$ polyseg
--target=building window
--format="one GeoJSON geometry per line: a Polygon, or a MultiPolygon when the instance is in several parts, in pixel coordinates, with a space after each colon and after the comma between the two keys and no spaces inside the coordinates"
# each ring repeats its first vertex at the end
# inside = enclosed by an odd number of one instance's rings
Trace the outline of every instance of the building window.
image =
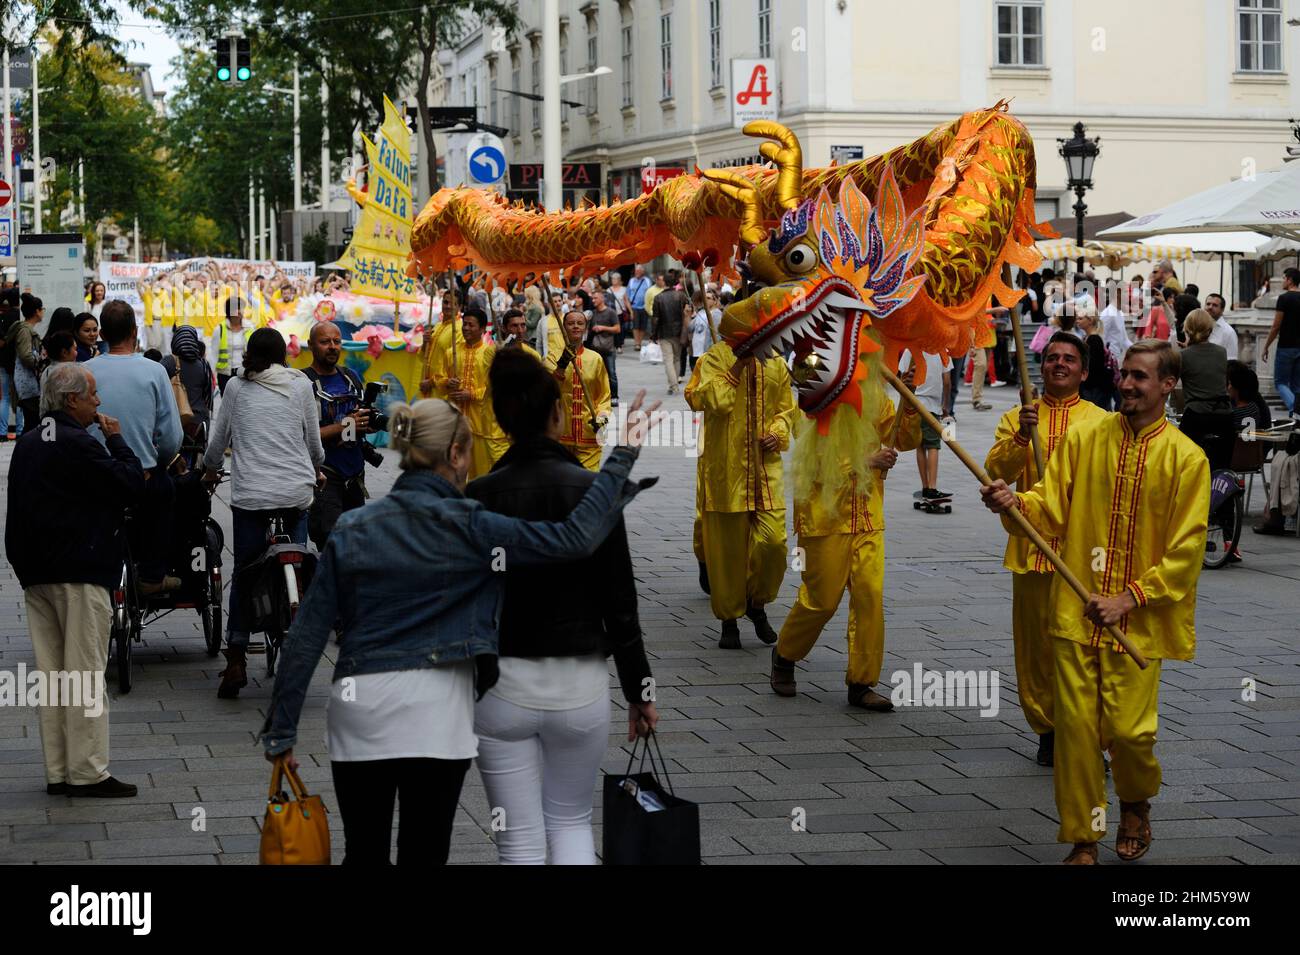
{"type": "Polygon", "coordinates": [[[759,33],[758,50],[760,58],[771,58],[771,42],[772,38],[771,11],[772,5],[771,0],[758,0],[758,29],[759,33]]]}
{"type": "Polygon", "coordinates": [[[1018,2],[996,2],[997,65],[1017,67],[1040,67],[1044,66],[1043,47],[1043,0],[1018,0],[1018,2]]]}
{"type": "Polygon", "coordinates": [[[660,16],[661,80],[661,100],[670,100],[673,94],[672,81],[672,32],[671,13],[665,13],[660,16]]]}
{"type": "Polygon", "coordinates": [[[497,73],[497,62],[495,58],[488,63],[488,77],[489,121],[490,125],[499,126],[499,99],[496,90],[498,84],[497,73]]]}
{"type": "Polygon", "coordinates": [[[531,92],[535,98],[531,101],[532,107],[532,129],[540,129],[541,124],[540,119],[541,103],[540,99],[541,93],[540,79],[541,71],[541,56],[539,50],[533,49],[531,61],[531,92]]]}
{"type": "Polygon", "coordinates": [[[1281,0],[1237,0],[1238,52],[1237,70],[1244,72],[1278,72],[1282,71],[1281,12],[1281,0]]]}
{"type": "Polygon", "coordinates": [[[721,0],[709,0],[709,40],[711,79],[711,87],[716,88],[723,86],[722,54],[721,41],[721,0]]]}
{"type": "Polygon", "coordinates": [[[625,14],[621,27],[621,44],[622,88],[621,101],[623,107],[631,107],[633,103],[633,24],[629,17],[625,14]]]}
{"type": "MultiPolygon", "coordinates": [[[[594,22],[589,25],[589,32],[587,40],[587,59],[586,72],[593,72],[597,69],[598,41],[594,22]]],[[[597,111],[598,97],[597,77],[593,76],[587,79],[588,92],[585,111],[587,115],[595,115],[597,111]]]]}
{"type": "MultiPolygon", "coordinates": [[[[521,133],[521,97],[514,95],[509,95],[510,107],[510,126],[513,134],[518,137],[521,133]]],[[[511,89],[519,92],[522,88],[521,62],[518,53],[512,53],[511,89]]]]}

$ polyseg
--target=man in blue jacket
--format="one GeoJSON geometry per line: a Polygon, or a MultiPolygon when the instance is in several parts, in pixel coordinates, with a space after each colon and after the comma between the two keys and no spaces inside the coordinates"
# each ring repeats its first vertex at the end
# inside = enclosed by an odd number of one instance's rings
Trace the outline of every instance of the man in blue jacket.
{"type": "Polygon", "coordinates": [[[37,701],[49,795],[134,797],[138,787],[118,781],[108,773],[109,725],[103,682],[111,620],[110,589],[119,582],[123,556],[119,538],[124,509],[144,494],[145,481],[140,462],[124,440],[117,420],[96,412],[100,403],[94,376],[85,364],[67,363],[52,366],[42,386],[40,422],[17,441],[8,476],[6,553],[24,591],[25,611],[38,671],[45,676],[46,698],[37,701]],[[96,421],[106,438],[103,446],[85,430],[96,421]],[[60,699],[54,699],[55,686],[61,687],[60,699]]]}

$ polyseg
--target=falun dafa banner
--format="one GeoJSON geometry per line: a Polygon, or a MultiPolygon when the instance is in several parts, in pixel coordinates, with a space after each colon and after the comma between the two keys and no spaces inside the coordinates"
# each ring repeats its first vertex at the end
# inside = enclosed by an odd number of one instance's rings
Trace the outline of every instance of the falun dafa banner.
{"type": "Polygon", "coordinates": [[[411,189],[410,134],[400,113],[385,95],[384,102],[385,118],[374,143],[363,135],[369,164],[367,197],[349,245],[340,261],[352,271],[351,289],[354,293],[407,302],[417,301],[415,279],[406,274],[410,248],[410,233],[414,215],[414,204],[411,189]]]}

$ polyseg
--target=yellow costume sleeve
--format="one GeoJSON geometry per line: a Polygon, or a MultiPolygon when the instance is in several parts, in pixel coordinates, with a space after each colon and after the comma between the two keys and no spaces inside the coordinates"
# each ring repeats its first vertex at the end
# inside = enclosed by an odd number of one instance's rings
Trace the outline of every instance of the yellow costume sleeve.
{"type": "MultiPolygon", "coordinates": [[[[1071,500],[1079,457],[1079,432],[1076,428],[1068,433],[1064,444],[1048,461],[1044,477],[1030,490],[1017,495],[1020,509],[1039,533],[1048,538],[1064,536],[1069,517],[1071,500]]],[[[1009,532],[1024,536],[1018,525],[1003,515],[1002,522],[1009,532]]]]}
{"type": "Polygon", "coordinates": [[[795,417],[798,411],[792,388],[789,371],[784,361],[778,358],[764,362],[764,372],[765,384],[768,394],[767,404],[773,415],[767,431],[779,439],[779,451],[784,452],[789,448],[795,417]]]}
{"type": "Polygon", "coordinates": [[[1002,416],[996,430],[994,443],[985,460],[985,469],[994,480],[1002,480],[1009,484],[1019,481],[1027,469],[1026,451],[1031,443],[1021,437],[1019,429],[1020,406],[1015,406],[1002,416]]]}
{"type": "Polygon", "coordinates": [[[697,363],[684,394],[685,399],[692,410],[723,416],[729,416],[735,406],[740,382],[732,372],[736,359],[731,347],[723,341],[710,347],[697,363]]]}
{"type": "Polygon", "coordinates": [[[583,372],[584,382],[589,397],[598,417],[602,415],[608,417],[612,409],[612,404],[610,383],[603,359],[594,353],[584,351],[584,356],[590,355],[593,360],[584,362],[583,372]]]}
{"type": "Polygon", "coordinates": [[[1175,474],[1175,482],[1168,490],[1173,509],[1171,524],[1167,527],[1167,549],[1158,563],[1127,584],[1127,588],[1141,608],[1181,602],[1192,591],[1198,580],[1204,557],[1210,497],[1210,478],[1208,460],[1202,456],[1189,458],[1188,465],[1175,474]]]}
{"type": "Polygon", "coordinates": [[[565,348],[564,336],[558,320],[550,314],[543,316],[546,323],[546,333],[547,349],[546,354],[542,361],[548,371],[555,372],[559,360],[565,348]]]}
{"type": "MultiPolygon", "coordinates": [[[[909,413],[909,409],[904,409],[899,421],[899,425],[893,447],[900,452],[915,450],[921,444],[920,421],[919,414],[909,413]]],[[[898,410],[890,396],[884,396],[875,426],[882,447],[888,442],[898,410]]]]}

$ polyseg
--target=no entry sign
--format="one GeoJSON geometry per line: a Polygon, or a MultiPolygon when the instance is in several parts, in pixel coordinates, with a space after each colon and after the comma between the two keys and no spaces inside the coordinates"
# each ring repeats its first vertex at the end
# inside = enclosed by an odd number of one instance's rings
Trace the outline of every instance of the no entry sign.
{"type": "Polygon", "coordinates": [[[0,180],[0,207],[4,207],[8,204],[11,198],[12,192],[10,185],[2,180],[0,180]]]}

